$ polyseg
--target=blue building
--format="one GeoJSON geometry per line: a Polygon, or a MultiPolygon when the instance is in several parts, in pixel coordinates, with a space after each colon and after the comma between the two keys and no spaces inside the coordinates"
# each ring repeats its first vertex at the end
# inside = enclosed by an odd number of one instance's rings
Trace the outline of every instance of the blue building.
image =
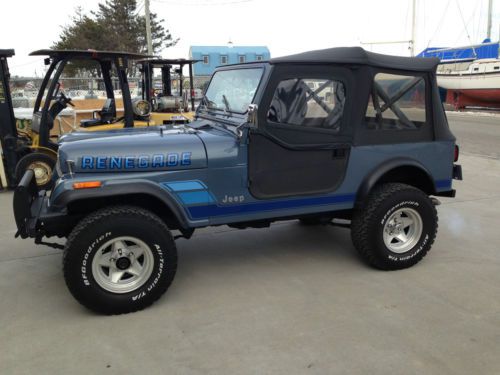
{"type": "Polygon", "coordinates": [[[264,46],[190,46],[189,59],[197,59],[201,61],[193,65],[193,71],[195,76],[210,76],[216,67],[231,64],[270,60],[270,53],[268,48],[264,46]]]}

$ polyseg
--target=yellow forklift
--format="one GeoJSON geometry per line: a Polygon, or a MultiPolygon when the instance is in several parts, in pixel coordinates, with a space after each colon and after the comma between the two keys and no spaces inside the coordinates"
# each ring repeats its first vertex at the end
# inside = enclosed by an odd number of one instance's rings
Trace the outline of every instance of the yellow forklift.
{"type": "Polygon", "coordinates": [[[38,189],[50,189],[53,184],[53,173],[57,159],[58,135],[51,134],[56,119],[68,105],[75,106],[62,87],[61,82],[64,78],[63,73],[67,67],[86,66],[92,63],[102,80],[106,97],[102,109],[92,113],[90,118],[81,120],[78,131],[99,131],[154,125],[149,119],[150,105],[146,100],[136,100],[132,101],[127,76],[128,61],[132,60],[145,59],[146,55],[123,52],[98,51],[94,50],[53,50],[47,49],[33,52],[29,56],[46,56],[44,61],[48,68],[39,90],[34,106],[31,128],[26,134],[20,134],[15,130],[15,120],[12,126],[5,126],[2,122],[2,128],[9,128],[7,133],[11,138],[15,138],[15,165],[14,180],[19,181],[26,170],[30,169],[34,170],[38,189]],[[113,78],[117,78],[118,87],[121,91],[123,104],[123,114],[118,117],[113,82],[113,78]]]}
{"type": "Polygon", "coordinates": [[[150,121],[153,124],[159,125],[164,124],[184,124],[192,121],[195,110],[195,94],[193,72],[193,65],[201,60],[175,59],[165,59],[156,58],[137,61],[142,74],[142,99],[150,103],[151,107],[150,121]],[[189,90],[184,89],[184,81],[183,68],[188,65],[189,77],[189,90]],[[154,74],[156,70],[161,70],[161,87],[155,86],[154,81],[154,74]],[[176,92],[173,91],[175,86],[176,92]]]}
{"type": "Polygon", "coordinates": [[[18,148],[18,143],[28,142],[28,140],[21,137],[17,130],[13,109],[9,80],[10,76],[7,59],[15,55],[14,49],[0,49],[0,144],[1,148],[0,167],[0,180],[2,187],[6,188],[15,186],[16,181],[15,174],[15,169],[19,159],[18,148]]]}

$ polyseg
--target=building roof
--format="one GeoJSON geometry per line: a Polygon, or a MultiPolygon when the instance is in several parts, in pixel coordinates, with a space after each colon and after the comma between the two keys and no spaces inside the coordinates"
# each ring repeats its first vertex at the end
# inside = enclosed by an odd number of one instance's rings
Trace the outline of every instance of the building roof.
{"type": "Polygon", "coordinates": [[[316,63],[320,64],[329,63],[337,63],[369,65],[384,68],[390,68],[417,71],[431,71],[435,69],[439,62],[438,58],[416,58],[386,55],[371,52],[367,51],[360,47],[339,47],[327,49],[317,50],[281,57],[270,59],[270,64],[293,63],[316,63]]]}
{"type": "Polygon", "coordinates": [[[264,46],[231,46],[233,47],[225,46],[191,46],[190,48],[191,52],[198,52],[204,54],[217,53],[224,54],[235,53],[240,54],[253,53],[260,54],[269,53],[268,47],[264,46]]]}
{"type": "Polygon", "coordinates": [[[109,51],[85,50],[62,50],[42,49],[30,53],[30,56],[46,56],[62,58],[79,58],[83,59],[87,58],[91,59],[95,58],[104,59],[113,59],[121,57],[132,59],[144,59],[152,56],[142,54],[125,52],[119,51],[109,51]]]}

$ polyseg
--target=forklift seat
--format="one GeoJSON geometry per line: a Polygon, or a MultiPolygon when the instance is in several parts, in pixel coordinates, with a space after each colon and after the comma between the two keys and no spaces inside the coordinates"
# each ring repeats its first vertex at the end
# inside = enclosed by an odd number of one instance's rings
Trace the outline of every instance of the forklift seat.
{"type": "Polygon", "coordinates": [[[108,98],[105,102],[102,109],[99,111],[93,111],[93,119],[87,119],[81,120],[80,125],[82,127],[90,127],[100,125],[113,123],[116,118],[116,107],[114,99],[108,98]],[[100,118],[96,118],[96,114],[98,114],[100,118]]]}

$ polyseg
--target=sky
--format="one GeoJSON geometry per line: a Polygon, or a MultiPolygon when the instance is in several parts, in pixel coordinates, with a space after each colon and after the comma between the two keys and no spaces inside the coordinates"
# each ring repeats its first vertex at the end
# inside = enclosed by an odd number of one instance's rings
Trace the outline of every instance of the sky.
{"type": "MultiPolygon", "coordinates": [[[[402,41],[411,39],[411,16],[412,0],[204,0],[151,0],[151,10],[165,20],[165,25],[175,37],[181,39],[176,46],[162,51],[162,56],[172,58],[188,58],[189,45],[226,45],[230,41],[235,45],[264,45],[269,47],[272,57],[276,57],[311,50],[341,46],[361,46],[371,51],[405,56],[409,55],[408,44],[365,44],[372,42],[402,41]]],[[[79,5],[87,12],[97,9],[97,4],[105,0],[2,0],[2,19],[0,26],[0,48],[14,48],[17,54],[9,63],[12,75],[42,75],[44,67],[42,58],[27,57],[31,51],[49,47],[57,40],[63,26],[68,24],[79,5]]],[[[488,0],[417,0],[416,53],[429,46],[459,46],[481,42],[486,36],[488,0]]],[[[500,0],[494,0],[492,40],[498,41],[500,28],[500,0]]],[[[144,11],[143,0],[138,0],[140,11],[144,11]]]]}

